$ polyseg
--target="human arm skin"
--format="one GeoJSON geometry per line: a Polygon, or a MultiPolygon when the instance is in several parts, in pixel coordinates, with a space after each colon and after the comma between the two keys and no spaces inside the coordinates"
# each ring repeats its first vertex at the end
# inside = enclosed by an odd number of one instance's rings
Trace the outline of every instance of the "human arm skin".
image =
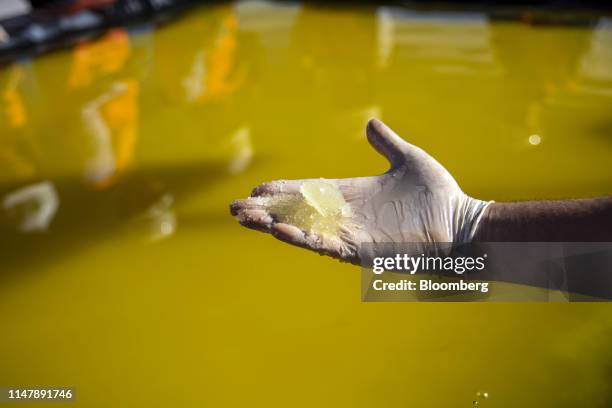
{"type": "Polygon", "coordinates": [[[487,242],[612,242],[612,197],[565,200],[532,201],[501,203],[492,203],[485,211],[474,237],[474,241],[487,242]]]}
{"type": "Polygon", "coordinates": [[[486,279],[540,287],[560,289],[568,293],[580,294],[602,299],[612,299],[612,277],[609,272],[612,259],[610,243],[612,239],[612,197],[601,198],[503,203],[492,203],[484,212],[474,237],[474,241],[479,242],[485,248],[498,250],[497,265],[486,274],[486,279]],[[507,246],[499,246],[505,244],[494,244],[508,242],[507,246]]]}

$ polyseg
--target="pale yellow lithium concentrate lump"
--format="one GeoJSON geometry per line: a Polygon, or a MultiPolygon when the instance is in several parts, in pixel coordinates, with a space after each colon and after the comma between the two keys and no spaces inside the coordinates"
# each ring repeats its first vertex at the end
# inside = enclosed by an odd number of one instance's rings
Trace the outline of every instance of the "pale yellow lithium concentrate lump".
{"type": "Polygon", "coordinates": [[[270,212],[278,221],[296,226],[300,229],[318,234],[336,235],[343,224],[350,216],[351,212],[349,204],[345,201],[343,195],[335,185],[323,180],[305,182],[300,188],[299,194],[286,194],[276,197],[274,202],[269,207],[270,212]]]}

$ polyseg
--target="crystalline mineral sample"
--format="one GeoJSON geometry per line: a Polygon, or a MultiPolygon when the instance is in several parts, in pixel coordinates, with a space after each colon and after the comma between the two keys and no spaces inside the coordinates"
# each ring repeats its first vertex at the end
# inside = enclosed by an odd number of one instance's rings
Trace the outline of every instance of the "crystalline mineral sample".
{"type": "Polygon", "coordinates": [[[350,206],[345,200],[338,188],[334,184],[321,180],[305,182],[301,187],[299,194],[285,194],[275,198],[275,202],[270,205],[269,211],[278,221],[296,226],[300,229],[318,234],[336,235],[342,225],[351,214],[350,206]]]}
{"type": "Polygon", "coordinates": [[[335,215],[339,213],[341,214],[343,209],[347,204],[338,188],[333,184],[323,181],[309,181],[311,182],[306,182],[300,187],[300,191],[306,202],[316,210],[321,216],[326,217],[335,215]]]}

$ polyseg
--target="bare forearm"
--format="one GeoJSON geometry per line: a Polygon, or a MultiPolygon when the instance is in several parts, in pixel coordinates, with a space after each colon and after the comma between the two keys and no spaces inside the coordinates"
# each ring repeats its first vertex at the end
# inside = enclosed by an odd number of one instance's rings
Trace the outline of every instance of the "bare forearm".
{"type": "Polygon", "coordinates": [[[612,241],[612,196],[603,198],[544,201],[534,201],[503,203],[494,203],[487,208],[475,236],[475,241],[502,242],[597,242],[612,241]]]}

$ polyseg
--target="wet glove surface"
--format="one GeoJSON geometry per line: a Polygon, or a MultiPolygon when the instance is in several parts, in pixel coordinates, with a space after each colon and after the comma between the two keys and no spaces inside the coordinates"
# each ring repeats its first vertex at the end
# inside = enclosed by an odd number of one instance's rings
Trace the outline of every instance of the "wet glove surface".
{"type": "Polygon", "coordinates": [[[254,189],[249,198],[235,201],[230,206],[231,212],[243,226],[272,234],[282,241],[356,264],[360,262],[360,246],[365,243],[463,243],[472,241],[483,212],[490,203],[467,196],[447,170],[425,151],[405,141],[379,120],[373,119],[368,122],[366,130],[368,140],[374,148],[389,160],[391,167],[385,174],[369,177],[330,179],[279,180],[262,184],[254,189]],[[327,213],[307,196],[316,182],[323,187],[323,192],[317,199],[324,203],[339,190],[347,205],[334,213],[333,219],[321,219],[327,213]]]}

